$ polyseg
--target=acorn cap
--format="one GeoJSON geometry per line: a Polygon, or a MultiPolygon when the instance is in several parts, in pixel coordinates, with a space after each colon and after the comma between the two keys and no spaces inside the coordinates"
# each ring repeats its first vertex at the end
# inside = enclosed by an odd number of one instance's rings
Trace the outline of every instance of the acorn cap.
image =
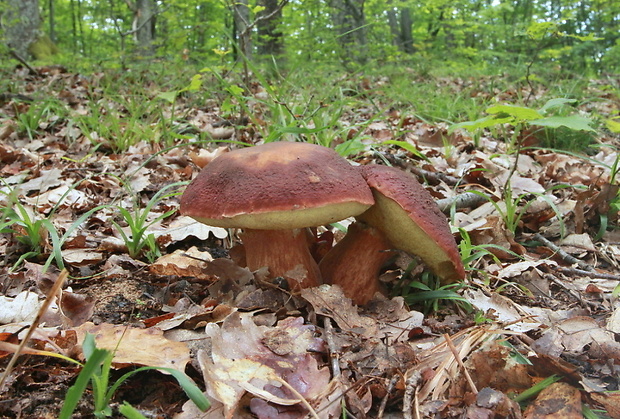
{"type": "Polygon", "coordinates": [[[327,224],[360,214],[374,203],[372,194],[360,172],[332,149],[307,143],[277,142],[232,151],[221,155],[208,164],[188,186],[181,198],[181,212],[207,225],[229,228],[243,228],[268,230],[300,228],[327,224]]]}
{"type": "Polygon", "coordinates": [[[411,175],[401,170],[387,166],[370,165],[361,167],[362,174],[373,192],[375,203],[372,207],[357,218],[381,230],[395,248],[417,255],[444,282],[450,282],[465,278],[465,272],[456,243],[445,216],[439,209],[429,192],[411,175]]]}

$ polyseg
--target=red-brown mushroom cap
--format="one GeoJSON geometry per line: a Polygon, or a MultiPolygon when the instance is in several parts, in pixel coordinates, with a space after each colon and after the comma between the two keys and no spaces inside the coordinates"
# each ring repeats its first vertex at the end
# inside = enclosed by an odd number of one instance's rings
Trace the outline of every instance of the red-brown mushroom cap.
{"type": "Polygon", "coordinates": [[[237,150],[221,155],[208,164],[188,186],[181,199],[181,212],[205,224],[227,228],[276,229],[289,229],[322,225],[360,214],[374,203],[373,196],[359,171],[333,150],[325,147],[305,143],[278,142],[237,150]]]}
{"type": "Polygon", "coordinates": [[[446,218],[440,210],[430,194],[413,176],[401,170],[386,166],[368,165],[361,168],[362,174],[373,191],[375,204],[358,218],[379,229],[383,232],[395,248],[417,255],[442,281],[452,281],[465,278],[465,273],[458,249],[446,218]]]}

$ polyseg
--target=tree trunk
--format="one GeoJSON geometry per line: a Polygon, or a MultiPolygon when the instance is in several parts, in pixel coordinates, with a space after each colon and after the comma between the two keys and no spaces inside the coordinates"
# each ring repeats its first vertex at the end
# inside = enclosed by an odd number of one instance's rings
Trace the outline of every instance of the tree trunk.
{"type": "Polygon", "coordinates": [[[133,28],[135,31],[135,39],[137,43],[139,55],[147,56],[152,56],[154,53],[155,25],[156,6],[154,0],[136,0],[135,4],[133,28]]]}
{"type": "Polygon", "coordinates": [[[40,34],[39,28],[41,23],[38,0],[4,0],[5,8],[2,18],[4,33],[8,47],[24,58],[30,58],[29,47],[39,38],[40,34]]]}
{"type": "Polygon", "coordinates": [[[49,16],[49,36],[52,42],[56,42],[55,25],[55,9],[54,0],[48,0],[49,16]]]}
{"type": "Polygon", "coordinates": [[[404,53],[410,54],[414,53],[415,49],[413,45],[412,28],[413,24],[410,11],[410,8],[406,7],[401,9],[400,18],[400,28],[402,49],[404,53]]]}
{"type": "Polygon", "coordinates": [[[282,17],[282,11],[278,0],[262,0],[261,5],[266,8],[261,12],[261,16],[267,16],[271,15],[271,17],[260,21],[257,26],[259,39],[258,48],[259,54],[278,56],[282,54],[284,48],[283,39],[283,34],[279,28],[279,24],[282,17]]]}
{"type": "Polygon", "coordinates": [[[235,38],[237,41],[238,50],[235,52],[244,55],[247,59],[251,59],[252,46],[251,45],[250,15],[250,10],[248,6],[248,0],[236,0],[233,5],[233,9],[235,28],[235,38]]]}
{"type": "Polygon", "coordinates": [[[331,0],[330,5],[333,10],[332,16],[335,26],[339,33],[338,40],[341,47],[342,54],[345,61],[350,61],[365,62],[367,58],[366,52],[367,36],[364,6],[365,0],[331,0]]]}
{"type": "Polygon", "coordinates": [[[399,27],[397,15],[397,9],[393,7],[389,7],[387,11],[388,24],[392,38],[392,45],[396,46],[400,51],[401,49],[400,31],[399,27]]]}
{"type": "Polygon", "coordinates": [[[400,9],[390,7],[387,11],[388,23],[392,37],[392,44],[398,47],[398,50],[405,53],[410,54],[414,52],[412,33],[412,21],[409,7],[400,9]]]}

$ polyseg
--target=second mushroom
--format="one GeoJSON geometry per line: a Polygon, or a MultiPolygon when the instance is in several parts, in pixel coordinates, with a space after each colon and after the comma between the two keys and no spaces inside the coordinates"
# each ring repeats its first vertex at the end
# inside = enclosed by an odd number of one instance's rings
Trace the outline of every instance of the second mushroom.
{"type": "Polygon", "coordinates": [[[445,283],[465,278],[465,273],[458,249],[446,218],[441,212],[429,192],[411,175],[396,168],[374,165],[360,167],[361,172],[374,195],[375,204],[362,214],[356,217],[357,221],[351,225],[347,234],[323,259],[319,265],[324,282],[341,286],[345,294],[358,304],[365,304],[382,288],[379,279],[380,269],[396,248],[417,256],[445,283]]]}

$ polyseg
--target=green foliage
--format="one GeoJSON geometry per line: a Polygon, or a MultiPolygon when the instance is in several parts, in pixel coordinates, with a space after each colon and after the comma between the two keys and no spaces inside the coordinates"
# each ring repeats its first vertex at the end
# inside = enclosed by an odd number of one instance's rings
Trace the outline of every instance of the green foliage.
{"type": "MultiPolygon", "coordinates": [[[[111,417],[114,413],[110,404],[118,388],[130,377],[140,372],[150,370],[157,370],[165,372],[173,376],[193,402],[203,411],[207,410],[210,406],[209,402],[192,380],[183,373],[175,369],[159,367],[140,367],[125,374],[110,386],[110,376],[114,353],[108,350],[97,348],[93,335],[87,333],[82,346],[86,361],[74,385],[69,388],[58,419],[70,419],[89,383],[91,384],[94,404],[94,416],[98,418],[111,417]]],[[[119,409],[119,413],[128,418],[144,418],[140,413],[125,402],[119,409]]]]}
{"type": "Polygon", "coordinates": [[[55,99],[50,99],[39,103],[35,103],[28,105],[25,111],[17,113],[18,132],[23,135],[27,135],[29,139],[33,140],[36,137],[41,133],[41,126],[45,124],[47,129],[51,128],[56,124],[61,123],[68,114],[68,112],[62,103],[55,99]]]}
{"type": "MultiPolygon", "coordinates": [[[[0,192],[6,196],[10,203],[5,206],[0,206],[0,211],[2,218],[0,221],[0,233],[9,234],[24,247],[25,251],[21,253],[13,268],[17,267],[25,260],[35,258],[40,256],[44,253],[48,243],[50,236],[54,243],[55,247],[59,247],[59,234],[55,227],[51,222],[49,218],[41,218],[34,213],[33,209],[22,204],[12,192],[0,191],[0,192]]],[[[62,257],[58,257],[59,267],[62,267],[62,257]]]]}
{"type": "Polygon", "coordinates": [[[29,52],[38,60],[49,60],[53,55],[57,54],[61,51],[48,36],[44,34],[29,46],[29,52]]]}
{"type": "Polygon", "coordinates": [[[546,116],[550,110],[567,104],[576,103],[574,99],[555,98],[548,100],[543,107],[537,110],[523,106],[509,105],[498,105],[492,106],[486,109],[486,113],[491,115],[472,121],[467,121],[452,125],[449,129],[463,128],[473,132],[479,129],[505,124],[509,124],[514,126],[521,125],[533,125],[554,128],[566,127],[572,130],[594,131],[596,130],[592,127],[593,121],[589,118],[574,114],[569,116],[546,116]]]}
{"type": "Polygon", "coordinates": [[[548,387],[552,384],[561,380],[563,377],[557,375],[553,375],[541,381],[536,384],[513,398],[514,401],[518,402],[522,402],[531,398],[535,396],[543,390],[548,387]]]}
{"type": "Polygon", "coordinates": [[[180,134],[175,134],[171,128],[173,122],[164,118],[160,103],[138,93],[126,95],[107,95],[101,100],[88,102],[89,108],[87,114],[76,116],[76,123],[83,133],[91,142],[95,149],[108,150],[114,153],[121,153],[127,151],[132,146],[141,141],[145,141],[158,144],[171,145],[176,138],[180,138],[180,134]]]}
{"type": "Polygon", "coordinates": [[[497,202],[487,195],[478,191],[471,192],[486,198],[493,205],[495,209],[500,215],[505,225],[507,230],[515,234],[521,222],[522,217],[526,213],[528,208],[538,199],[545,201],[549,205],[556,215],[558,219],[562,236],[565,234],[565,228],[561,213],[559,209],[550,197],[544,194],[530,192],[520,194],[514,197],[509,181],[505,186],[502,199],[497,202]]]}
{"type": "MultiPolygon", "coordinates": [[[[493,66],[515,62],[529,55],[538,44],[547,59],[565,66],[568,71],[576,67],[611,72],[619,66],[615,21],[620,9],[616,2],[602,7],[593,0],[580,2],[560,1],[552,4],[543,2],[497,2],[486,4],[461,0],[452,2],[425,0],[417,2],[368,0],[364,3],[363,17],[356,17],[357,25],[343,34],[337,22],[342,14],[356,15],[349,8],[356,2],[347,3],[341,8],[322,0],[307,0],[303,2],[289,2],[282,10],[282,16],[276,24],[284,39],[284,52],[277,59],[292,66],[316,67],[321,62],[337,63],[344,57],[357,54],[360,61],[371,60],[384,64],[407,61],[412,58],[411,49],[407,51],[393,43],[400,30],[410,32],[413,44],[408,46],[426,58],[417,59],[420,63],[433,56],[443,61],[461,60],[493,66]],[[405,10],[409,15],[412,23],[388,21],[389,11],[398,19],[405,10]],[[359,34],[366,44],[352,47],[346,43],[359,34]]],[[[209,64],[232,62],[234,53],[224,58],[216,51],[234,51],[232,7],[230,2],[168,0],[163,4],[158,2],[155,48],[158,57],[199,68],[209,64]]],[[[126,57],[140,58],[131,31],[135,15],[124,2],[111,2],[58,0],[53,2],[55,40],[60,48],[109,68],[127,64],[126,57]]],[[[252,22],[263,10],[264,4],[258,1],[249,1],[252,22]]],[[[42,2],[42,14],[49,19],[51,3],[42,2]]],[[[252,42],[258,44],[260,34],[255,30],[252,34],[252,42]]],[[[67,61],[72,66],[82,66],[83,60],[67,61]]],[[[348,69],[355,71],[363,68],[354,63],[348,69]]],[[[272,59],[256,54],[257,59],[272,59]]]]}
{"type": "Polygon", "coordinates": [[[140,208],[137,201],[132,212],[118,205],[115,206],[119,213],[124,223],[129,228],[129,235],[116,221],[112,221],[126,246],[129,254],[133,258],[139,258],[146,251],[145,255],[149,261],[153,261],[161,255],[157,244],[153,234],[147,234],[147,229],[154,224],[170,216],[176,212],[176,209],[169,210],[151,219],[151,211],[159,202],[172,196],[178,195],[178,191],[170,192],[168,191],[186,183],[181,182],[167,185],[156,193],[147,203],[144,208],[140,208]]]}
{"type": "Polygon", "coordinates": [[[461,239],[458,244],[459,250],[464,267],[468,271],[475,269],[475,265],[478,260],[485,256],[489,256],[497,262],[500,262],[498,258],[492,253],[491,249],[496,249],[504,252],[511,253],[510,250],[495,244],[473,244],[470,235],[466,230],[459,228],[461,239]]]}
{"type": "MultiPolygon", "coordinates": [[[[551,130],[561,130],[566,129],[573,131],[597,132],[592,126],[595,122],[591,119],[577,114],[566,115],[554,115],[549,113],[567,105],[575,103],[575,99],[556,98],[548,100],[540,109],[508,104],[504,105],[495,105],[487,108],[485,112],[490,115],[471,121],[467,121],[451,125],[448,132],[461,128],[473,132],[488,128],[497,127],[501,129],[506,125],[514,127],[510,141],[513,148],[517,146],[523,129],[530,126],[536,126],[551,130]]],[[[589,141],[581,147],[589,146],[589,141]]],[[[548,137],[552,134],[550,130],[548,137]]]]}
{"type": "Polygon", "coordinates": [[[54,260],[58,268],[63,270],[64,266],[61,250],[64,243],[92,214],[106,207],[105,205],[94,207],[80,216],[67,228],[62,236],[52,222],[52,218],[65,198],[77,184],[68,189],[62,196],[46,217],[42,217],[35,213],[34,209],[22,204],[16,195],[15,191],[5,184],[6,188],[0,190],[0,194],[5,196],[4,200],[0,199],[0,233],[12,234],[14,238],[25,247],[25,252],[21,254],[13,266],[13,270],[25,260],[42,256],[46,253],[51,240],[51,250],[42,270],[46,271],[54,260]]]}
{"type": "Polygon", "coordinates": [[[402,281],[391,291],[395,295],[402,295],[407,303],[411,305],[421,305],[425,313],[431,312],[439,310],[442,304],[451,301],[467,311],[471,311],[471,305],[464,297],[456,292],[466,286],[462,283],[457,283],[442,285],[440,281],[436,276],[429,272],[425,272],[421,274],[420,281],[407,279],[410,275],[411,269],[408,269],[403,275],[402,281]]]}

